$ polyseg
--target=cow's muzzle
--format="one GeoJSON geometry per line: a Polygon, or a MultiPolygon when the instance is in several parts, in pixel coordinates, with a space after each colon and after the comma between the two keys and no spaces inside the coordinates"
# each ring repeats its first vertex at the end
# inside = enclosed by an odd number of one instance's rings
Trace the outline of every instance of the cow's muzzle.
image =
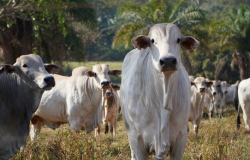
{"type": "Polygon", "coordinates": [[[55,80],[53,76],[48,76],[44,78],[44,82],[46,83],[46,87],[43,89],[48,90],[49,90],[53,87],[55,86],[55,80]]]}
{"type": "Polygon", "coordinates": [[[102,89],[103,88],[108,88],[109,86],[109,81],[105,81],[101,82],[102,89]]]}
{"type": "Polygon", "coordinates": [[[170,57],[166,58],[162,58],[159,60],[159,64],[161,69],[161,71],[170,71],[177,70],[177,59],[174,57],[170,57]]]}
{"type": "Polygon", "coordinates": [[[111,92],[106,92],[105,94],[106,96],[110,96],[111,94],[111,92]]]}

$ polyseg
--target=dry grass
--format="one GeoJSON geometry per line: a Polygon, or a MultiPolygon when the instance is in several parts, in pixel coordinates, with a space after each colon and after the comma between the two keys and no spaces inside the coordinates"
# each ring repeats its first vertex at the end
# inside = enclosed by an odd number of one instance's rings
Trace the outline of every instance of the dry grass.
{"type": "MultiPolygon", "coordinates": [[[[121,160],[130,159],[130,150],[122,117],[120,114],[117,130],[117,137],[113,140],[110,134],[106,136],[102,131],[101,139],[94,137],[94,133],[87,134],[83,131],[79,133],[71,133],[67,124],[54,131],[44,127],[39,137],[33,144],[28,140],[25,151],[17,154],[13,159],[80,159],[85,159],[83,160],[96,159],[121,160]]],[[[193,159],[197,160],[201,159],[206,160],[221,160],[250,159],[250,152],[248,151],[250,147],[250,136],[249,132],[245,132],[243,124],[238,132],[236,129],[236,119],[237,113],[233,111],[233,107],[226,109],[225,118],[214,118],[210,120],[202,120],[200,127],[198,137],[195,136],[192,129],[188,134],[188,139],[186,148],[183,159],[186,160],[191,160],[193,159]]],[[[190,129],[193,128],[190,123],[190,129]]],[[[152,155],[149,159],[153,159],[152,155]]]]}
{"type": "MultiPolygon", "coordinates": [[[[32,144],[28,138],[25,151],[19,153],[11,159],[49,159],[54,160],[59,159],[72,160],[70,159],[96,160],[94,159],[103,160],[123,160],[130,159],[130,150],[124,124],[122,119],[122,115],[120,115],[117,130],[117,137],[113,140],[110,134],[105,136],[102,131],[101,139],[94,137],[94,133],[87,134],[83,131],[79,133],[73,133],[69,131],[68,125],[64,125],[55,131],[47,128],[43,128],[39,138],[32,144]]],[[[225,117],[221,118],[214,118],[210,120],[202,120],[200,125],[198,137],[196,137],[193,132],[191,124],[190,124],[190,131],[188,134],[187,144],[183,159],[186,160],[234,160],[238,159],[245,160],[250,159],[250,151],[248,151],[250,147],[250,136],[249,132],[246,132],[244,128],[244,124],[242,124],[240,130],[236,131],[236,119],[237,113],[233,111],[235,109],[231,106],[225,110],[225,117]]],[[[69,68],[75,68],[79,66],[84,66],[90,69],[96,63],[103,64],[101,63],[109,64],[110,69],[121,69],[122,62],[91,62],[85,63],[69,62],[69,68]]],[[[149,157],[153,160],[153,155],[149,157]]]]}

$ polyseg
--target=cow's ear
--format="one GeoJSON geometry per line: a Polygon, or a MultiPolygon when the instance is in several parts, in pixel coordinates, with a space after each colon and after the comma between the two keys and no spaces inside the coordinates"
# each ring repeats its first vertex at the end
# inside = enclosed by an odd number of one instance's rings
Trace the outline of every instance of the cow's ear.
{"type": "Polygon", "coordinates": [[[186,50],[191,51],[192,51],[197,48],[200,44],[200,42],[194,38],[190,36],[184,36],[180,38],[180,42],[181,46],[185,48],[186,50]]]}
{"type": "Polygon", "coordinates": [[[195,84],[194,82],[190,82],[192,87],[192,85],[196,85],[195,84]]]}
{"type": "Polygon", "coordinates": [[[205,83],[207,87],[212,87],[210,86],[214,83],[212,82],[205,82],[205,83]]]}
{"type": "Polygon", "coordinates": [[[113,84],[112,83],[112,88],[116,90],[120,90],[120,86],[113,84]]]}
{"type": "Polygon", "coordinates": [[[96,75],[96,73],[92,71],[87,71],[87,73],[86,73],[88,77],[95,77],[96,75]]]}
{"type": "Polygon", "coordinates": [[[132,43],[136,49],[137,48],[139,50],[143,49],[141,48],[145,49],[150,46],[150,38],[146,36],[140,35],[132,39],[132,43]]]}
{"type": "Polygon", "coordinates": [[[54,64],[44,64],[44,66],[47,72],[51,74],[55,74],[61,72],[62,72],[63,69],[59,66],[54,64]]]}
{"type": "Polygon", "coordinates": [[[120,70],[111,70],[107,73],[110,75],[113,75],[118,77],[118,75],[121,75],[122,71],[120,70]]]}
{"type": "Polygon", "coordinates": [[[1,73],[4,71],[9,72],[7,73],[11,73],[15,72],[16,68],[15,70],[15,66],[7,64],[3,65],[3,68],[1,69],[1,73]]]}

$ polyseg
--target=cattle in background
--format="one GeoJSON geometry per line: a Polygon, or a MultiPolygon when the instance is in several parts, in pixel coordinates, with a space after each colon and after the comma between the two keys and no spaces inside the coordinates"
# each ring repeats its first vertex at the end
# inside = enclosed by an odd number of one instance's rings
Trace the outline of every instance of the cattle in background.
{"type": "Polygon", "coordinates": [[[102,115],[101,116],[103,100],[102,96],[110,85],[110,79],[109,75],[117,75],[121,74],[121,70],[109,70],[109,66],[105,64],[97,64],[99,65],[94,65],[92,71],[84,67],[78,67],[72,71],[72,76],[68,77],[59,75],[54,75],[55,80],[57,84],[53,89],[43,94],[40,104],[32,119],[32,126],[30,134],[31,140],[34,140],[41,129],[42,125],[46,125],[48,127],[53,129],[58,128],[61,124],[65,123],[69,123],[71,131],[80,131],[81,129],[85,129],[90,132],[99,125],[102,115]]]}
{"type": "Polygon", "coordinates": [[[42,95],[45,90],[50,90],[55,84],[54,77],[47,72],[58,72],[61,68],[55,65],[44,65],[42,59],[37,55],[31,54],[29,55],[23,55],[19,57],[14,65],[4,65],[5,71],[0,76],[0,142],[0,159],[8,159],[15,155],[19,148],[24,145],[29,134],[29,126],[32,115],[36,110],[39,105],[42,95]]]}
{"type": "Polygon", "coordinates": [[[206,90],[208,86],[209,88],[212,83],[213,82],[207,82],[205,78],[203,77],[196,77],[191,83],[191,105],[190,109],[189,120],[194,126],[194,131],[196,135],[198,134],[198,130],[199,126],[202,116],[202,112],[204,108],[204,99],[206,94],[206,90]]]}
{"type": "Polygon", "coordinates": [[[181,62],[181,46],[188,50],[193,50],[201,44],[195,38],[188,36],[181,36],[180,30],[176,25],[164,23],[165,24],[157,24],[151,27],[148,36],[137,36],[132,41],[133,45],[138,48],[129,52],[125,57],[122,70],[122,78],[120,94],[121,109],[123,115],[127,133],[131,150],[131,159],[147,160],[150,154],[155,154],[154,159],[166,159],[169,150],[171,159],[182,159],[186,144],[187,136],[188,119],[190,108],[190,83],[187,72],[181,62]]]}
{"type": "Polygon", "coordinates": [[[223,112],[225,103],[225,99],[223,95],[223,93],[221,87],[221,81],[217,80],[212,80],[213,84],[211,86],[211,92],[213,96],[212,103],[213,103],[213,107],[211,111],[211,117],[213,117],[213,115],[214,111],[217,116],[218,114],[218,108],[222,109],[221,110],[221,115],[219,116],[223,116],[223,112]]]}
{"type": "MultiPolygon", "coordinates": [[[[210,87],[206,87],[205,90],[204,104],[203,102],[204,106],[203,115],[204,118],[206,118],[208,116],[206,115],[207,113],[209,118],[211,118],[211,114],[213,109],[213,95],[211,91],[212,90],[211,88],[211,84],[210,87]]],[[[206,82],[210,82],[213,83],[208,79],[206,77],[206,82]]]]}
{"type": "MultiPolygon", "coordinates": [[[[102,121],[105,127],[105,134],[107,134],[109,129],[110,128],[110,133],[114,136],[116,136],[116,131],[117,121],[119,113],[120,104],[119,99],[119,97],[116,91],[117,90],[118,90],[121,88],[117,85],[113,85],[112,83],[111,87],[108,88],[105,93],[105,98],[104,105],[102,111],[102,121]],[[110,127],[108,125],[108,121],[110,123],[110,127]]],[[[95,135],[97,135],[97,132],[100,136],[101,128],[101,123],[95,131],[95,135]]]]}
{"type": "Polygon", "coordinates": [[[245,125],[245,129],[248,130],[249,130],[250,120],[250,90],[249,85],[250,87],[250,78],[243,80],[239,83],[238,88],[238,93],[239,105],[238,110],[237,123],[237,127],[239,130],[240,124],[240,108],[242,109],[243,113],[243,118],[245,125]]]}
{"type": "Polygon", "coordinates": [[[228,83],[227,88],[227,93],[225,99],[225,104],[228,105],[233,104],[235,108],[236,111],[238,111],[238,102],[239,104],[238,95],[238,88],[239,82],[238,80],[235,84],[229,85],[228,83]]]}

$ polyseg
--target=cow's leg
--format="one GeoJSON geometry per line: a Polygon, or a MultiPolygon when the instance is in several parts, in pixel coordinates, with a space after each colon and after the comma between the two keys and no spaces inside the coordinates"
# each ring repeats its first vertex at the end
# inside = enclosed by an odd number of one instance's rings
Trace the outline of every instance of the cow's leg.
{"type": "Polygon", "coordinates": [[[224,106],[221,106],[221,117],[225,116],[224,115],[224,106]]]}
{"type": "Polygon", "coordinates": [[[32,124],[30,130],[30,137],[31,141],[33,141],[38,137],[36,136],[40,133],[42,125],[42,121],[37,117],[36,116],[31,119],[32,124]]]}
{"type": "Polygon", "coordinates": [[[138,134],[132,131],[129,131],[128,135],[129,143],[131,150],[131,159],[134,160],[148,160],[148,152],[147,154],[146,150],[142,136],[143,135],[136,135],[138,134]]]}
{"type": "Polygon", "coordinates": [[[172,147],[171,145],[170,154],[170,160],[181,160],[183,156],[186,145],[187,138],[186,125],[179,134],[174,145],[172,147]]]}
{"type": "Polygon", "coordinates": [[[216,116],[218,116],[218,112],[217,105],[217,104],[214,105],[214,109],[216,116]]]}
{"type": "Polygon", "coordinates": [[[117,119],[113,118],[110,123],[110,128],[111,128],[113,129],[112,130],[112,131],[111,133],[111,129],[110,129],[111,134],[115,137],[116,135],[116,120],[117,119]]]}
{"type": "Polygon", "coordinates": [[[77,132],[81,130],[82,126],[80,117],[75,117],[77,118],[73,117],[75,118],[69,117],[69,123],[71,132],[72,131],[77,131],[77,132]]]}
{"type": "Polygon", "coordinates": [[[250,129],[249,127],[250,121],[248,116],[249,114],[250,109],[249,111],[249,106],[244,103],[243,103],[242,107],[241,105],[243,112],[243,119],[245,123],[245,129],[248,130],[250,129]]]}
{"type": "Polygon", "coordinates": [[[95,138],[97,135],[100,136],[101,129],[101,125],[100,125],[96,128],[95,129],[95,138]]]}

